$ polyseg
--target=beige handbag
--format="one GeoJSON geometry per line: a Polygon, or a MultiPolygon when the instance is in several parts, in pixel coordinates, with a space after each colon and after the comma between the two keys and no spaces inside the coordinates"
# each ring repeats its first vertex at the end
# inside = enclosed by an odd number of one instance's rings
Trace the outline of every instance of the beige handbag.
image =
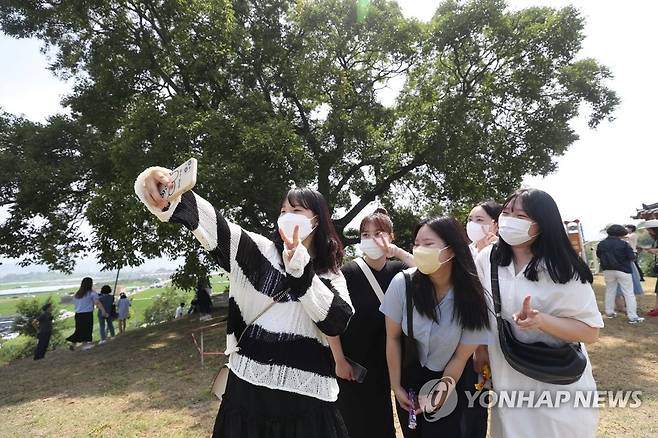
{"type": "MultiPolygon", "coordinates": [[[[227,385],[230,369],[227,359],[227,363],[222,366],[212,381],[211,392],[217,396],[221,404],[227,385]]],[[[267,306],[253,319],[251,323],[246,326],[239,338],[235,347],[239,346],[241,340],[249,326],[253,325],[262,315],[274,305],[278,301],[274,301],[267,306]]]]}

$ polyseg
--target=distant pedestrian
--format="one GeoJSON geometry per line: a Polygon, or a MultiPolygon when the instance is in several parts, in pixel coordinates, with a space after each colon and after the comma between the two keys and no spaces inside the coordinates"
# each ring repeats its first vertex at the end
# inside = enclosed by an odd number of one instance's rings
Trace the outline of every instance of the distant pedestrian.
{"type": "Polygon", "coordinates": [[[75,330],[73,334],[66,339],[71,343],[69,349],[74,350],[77,343],[84,343],[83,350],[85,350],[93,347],[92,341],[93,323],[93,314],[94,306],[98,307],[102,314],[107,315],[108,313],[99,300],[98,294],[93,289],[93,280],[86,276],[82,281],[79,290],[74,294],[75,317],[75,330]]]}
{"type": "Polygon", "coordinates": [[[131,305],[130,301],[127,297],[125,293],[122,292],[120,295],[120,298],[117,305],[119,334],[125,333],[126,327],[126,321],[129,317],[129,309],[131,305]]]}
{"type": "Polygon", "coordinates": [[[176,308],[175,315],[175,319],[178,319],[183,317],[184,313],[184,306],[185,306],[183,302],[181,302],[179,306],[176,308]]]}
{"type": "Polygon", "coordinates": [[[605,313],[607,318],[613,318],[618,315],[614,312],[614,302],[618,285],[621,289],[626,303],[627,318],[629,323],[634,324],[645,320],[637,315],[637,303],[633,292],[632,271],[631,264],[636,257],[630,245],[622,239],[628,232],[623,226],[615,224],[610,226],[606,230],[608,237],[599,243],[597,247],[596,253],[600,261],[601,269],[603,272],[606,285],[605,304],[605,313]]]}
{"type": "MultiPolygon", "coordinates": [[[[651,219],[653,220],[648,220],[641,224],[640,227],[646,229],[653,242],[652,248],[641,248],[642,251],[647,253],[653,255],[653,259],[650,270],[654,274],[658,274],[658,219],[651,219]]],[[[654,317],[658,317],[658,281],[655,287],[655,307],[649,311],[647,315],[654,317]]]]}
{"type": "Polygon", "coordinates": [[[205,320],[210,319],[210,314],[212,310],[212,303],[211,298],[212,290],[206,278],[199,278],[197,283],[196,294],[197,303],[199,310],[201,314],[200,320],[205,320]]]}
{"type": "Polygon", "coordinates": [[[99,300],[102,305],[103,310],[99,309],[98,312],[99,328],[101,340],[100,339],[99,344],[105,343],[107,337],[106,334],[106,325],[111,337],[115,337],[115,332],[113,324],[112,315],[108,313],[114,303],[114,298],[111,294],[112,291],[110,285],[104,285],[101,289],[99,300]]]}
{"type": "Polygon", "coordinates": [[[48,302],[42,306],[41,313],[33,323],[33,324],[37,330],[37,336],[38,342],[34,356],[34,360],[38,360],[43,359],[48,348],[52,333],[53,327],[53,320],[54,318],[51,312],[52,308],[52,304],[48,302]]]}

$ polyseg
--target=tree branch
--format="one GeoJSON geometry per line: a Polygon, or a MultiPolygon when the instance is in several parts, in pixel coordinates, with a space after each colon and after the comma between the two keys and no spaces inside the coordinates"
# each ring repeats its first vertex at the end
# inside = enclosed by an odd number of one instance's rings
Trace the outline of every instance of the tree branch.
{"type": "Polygon", "coordinates": [[[353,207],[341,218],[334,221],[336,228],[341,231],[346,227],[348,223],[356,217],[360,211],[364,208],[378,196],[384,193],[394,182],[403,177],[423,163],[424,158],[420,155],[413,159],[410,163],[402,167],[397,171],[379,183],[370,191],[363,195],[358,203],[353,207]]]}

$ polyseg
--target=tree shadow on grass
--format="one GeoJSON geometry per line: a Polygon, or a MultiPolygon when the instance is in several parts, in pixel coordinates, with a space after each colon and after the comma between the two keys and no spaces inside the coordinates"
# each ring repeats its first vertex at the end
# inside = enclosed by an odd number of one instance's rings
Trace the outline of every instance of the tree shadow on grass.
{"type": "MultiPolygon", "coordinates": [[[[104,409],[120,414],[152,412],[156,416],[169,410],[168,416],[190,416],[194,418],[185,430],[187,434],[205,436],[210,434],[218,405],[210,390],[211,381],[218,369],[225,360],[223,356],[206,357],[206,367],[201,369],[199,355],[191,337],[191,330],[217,322],[219,318],[200,323],[197,318],[189,317],[156,326],[130,331],[88,351],[71,351],[60,349],[48,353],[45,360],[35,361],[28,359],[13,362],[0,368],[0,408],[3,418],[15,416],[14,424],[25,420],[19,417],[23,409],[30,411],[36,404],[56,417],[58,412],[80,415],[87,409],[104,409]],[[101,402],[101,406],[86,406],[86,400],[96,403],[101,402]]],[[[205,351],[223,351],[225,347],[225,324],[207,332],[204,336],[205,351]]],[[[146,435],[158,434],[147,425],[146,435]]],[[[89,424],[88,433],[94,432],[96,426],[89,424]]],[[[84,420],[76,419],[84,427],[84,420]]]]}

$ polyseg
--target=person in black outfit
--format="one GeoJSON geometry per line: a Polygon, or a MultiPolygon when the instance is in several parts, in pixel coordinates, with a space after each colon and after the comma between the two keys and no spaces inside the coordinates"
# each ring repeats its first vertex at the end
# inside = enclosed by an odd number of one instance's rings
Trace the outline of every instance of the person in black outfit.
{"type": "Polygon", "coordinates": [[[53,317],[51,313],[52,306],[51,303],[47,303],[42,306],[42,312],[33,323],[37,331],[37,337],[38,341],[34,356],[34,360],[38,360],[43,359],[48,348],[52,333],[53,327],[53,317]]]}
{"type": "MultiPolygon", "coordinates": [[[[346,280],[348,290],[355,312],[346,330],[340,337],[330,338],[330,343],[336,364],[336,372],[340,389],[337,404],[346,425],[350,438],[370,437],[387,438],[395,438],[395,433],[391,395],[386,358],[386,333],[383,313],[379,312],[380,300],[360,266],[355,260],[344,265],[341,269],[346,280]],[[364,381],[360,384],[355,379],[355,371],[346,357],[367,369],[364,381]]],[[[393,224],[386,211],[382,207],[362,220],[360,227],[361,249],[364,254],[363,259],[383,292],[386,290],[395,275],[413,264],[413,256],[391,243],[394,239],[393,224]],[[389,257],[395,257],[402,260],[388,260],[389,257]]]]}
{"type": "Polygon", "coordinates": [[[197,303],[200,313],[206,315],[211,313],[212,309],[212,303],[210,295],[211,291],[209,284],[205,278],[199,278],[197,283],[196,294],[197,303]]]}
{"type": "Polygon", "coordinates": [[[606,231],[609,236],[599,243],[597,247],[596,253],[600,261],[600,267],[603,272],[606,284],[605,307],[605,311],[606,317],[611,318],[617,317],[614,311],[614,302],[618,284],[625,298],[628,320],[632,325],[645,320],[637,315],[637,306],[635,297],[633,292],[632,275],[631,276],[632,269],[631,265],[635,259],[635,255],[631,247],[626,241],[621,238],[627,234],[627,230],[623,226],[616,224],[609,226],[606,231]]]}

